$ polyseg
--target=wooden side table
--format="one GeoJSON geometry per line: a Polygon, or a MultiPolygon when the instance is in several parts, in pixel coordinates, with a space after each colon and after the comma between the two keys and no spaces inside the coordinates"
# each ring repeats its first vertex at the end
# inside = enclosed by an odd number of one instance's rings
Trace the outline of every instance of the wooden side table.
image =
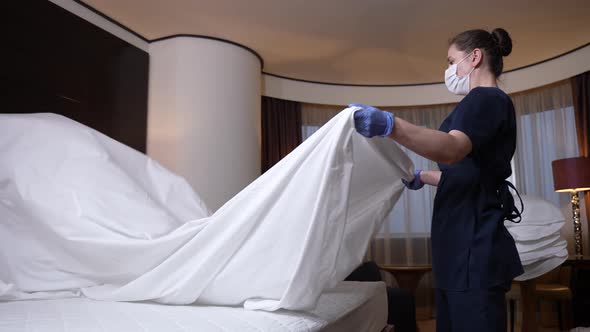
{"type": "MultiPolygon", "coordinates": [[[[587,307],[590,302],[590,284],[587,280],[590,275],[590,256],[577,257],[571,255],[562,265],[572,265],[572,273],[571,288],[573,295],[574,325],[582,325],[586,324],[590,321],[587,314],[587,307]]],[[[535,293],[536,282],[534,278],[529,280],[520,281],[521,288],[522,308],[523,319],[522,324],[522,332],[537,332],[536,311],[536,303],[537,301],[535,293]]]]}
{"type": "Polygon", "coordinates": [[[432,270],[432,265],[406,266],[384,265],[379,265],[379,268],[384,271],[391,273],[396,280],[400,288],[409,289],[414,295],[420,281],[424,275],[428,272],[432,270]]]}

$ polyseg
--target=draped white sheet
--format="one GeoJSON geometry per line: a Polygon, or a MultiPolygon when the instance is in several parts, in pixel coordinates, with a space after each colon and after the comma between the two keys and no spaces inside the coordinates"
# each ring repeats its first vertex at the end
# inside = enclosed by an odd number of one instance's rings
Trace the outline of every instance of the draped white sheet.
{"type": "Polygon", "coordinates": [[[146,156],[72,120],[52,114],[0,115],[0,300],[58,297],[84,295],[93,299],[123,301],[151,300],[163,303],[185,304],[242,305],[251,309],[275,310],[281,308],[297,310],[313,309],[322,290],[332,287],[361,263],[370,238],[379,227],[403,190],[401,178],[411,179],[412,163],[393,141],[388,139],[366,139],[355,132],[352,117],[355,107],[343,111],[274,167],[244,189],[212,215],[186,182],[146,156]]]}

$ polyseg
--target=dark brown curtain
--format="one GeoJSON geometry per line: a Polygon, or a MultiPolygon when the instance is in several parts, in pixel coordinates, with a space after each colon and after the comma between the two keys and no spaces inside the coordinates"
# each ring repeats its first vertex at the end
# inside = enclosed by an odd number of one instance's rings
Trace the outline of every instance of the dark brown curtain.
{"type": "Polygon", "coordinates": [[[261,116],[262,126],[262,140],[261,169],[263,173],[269,169],[299,145],[302,141],[301,130],[302,123],[301,116],[301,104],[297,102],[267,97],[262,97],[262,112],[261,116]]]}
{"type": "MultiPolygon", "coordinates": [[[[590,157],[590,153],[589,149],[590,145],[590,72],[586,72],[571,78],[572,94],[576,120],[576,124],[578,143],[580,156],[590,157]]],[[[584,197],[586,208],[586,213],[587,221],[590,227],[590,193],[585,193],[584,197]]]]}

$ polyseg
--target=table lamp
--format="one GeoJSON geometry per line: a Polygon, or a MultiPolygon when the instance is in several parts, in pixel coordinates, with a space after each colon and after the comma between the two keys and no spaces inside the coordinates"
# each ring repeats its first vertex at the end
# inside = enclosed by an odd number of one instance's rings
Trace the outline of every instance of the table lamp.
{"type": "Polygon", "coordinates": [[[575,256],[583,256],[582,239],[582,230],[581,225],[578,192],[590,190],[590,158],[584,157],[577,157],[555,160],[552,163],[552,167],[554,183],[554,188],[556,192],[570,192],[573,216],[575,247],[575,256]]]}

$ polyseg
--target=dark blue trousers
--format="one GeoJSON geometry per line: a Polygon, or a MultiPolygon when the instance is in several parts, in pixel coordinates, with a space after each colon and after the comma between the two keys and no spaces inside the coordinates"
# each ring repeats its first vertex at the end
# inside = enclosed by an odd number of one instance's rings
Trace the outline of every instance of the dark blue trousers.
{"type": "Polygon", "coordinates": [[[510,283],[508,283],[488,289],[473,289],[461,291],[453,291],[441,289],[436,289],[436,332],[505,332],[507,329],[507,312],[505,294],[510,289],[510,283]]]}

